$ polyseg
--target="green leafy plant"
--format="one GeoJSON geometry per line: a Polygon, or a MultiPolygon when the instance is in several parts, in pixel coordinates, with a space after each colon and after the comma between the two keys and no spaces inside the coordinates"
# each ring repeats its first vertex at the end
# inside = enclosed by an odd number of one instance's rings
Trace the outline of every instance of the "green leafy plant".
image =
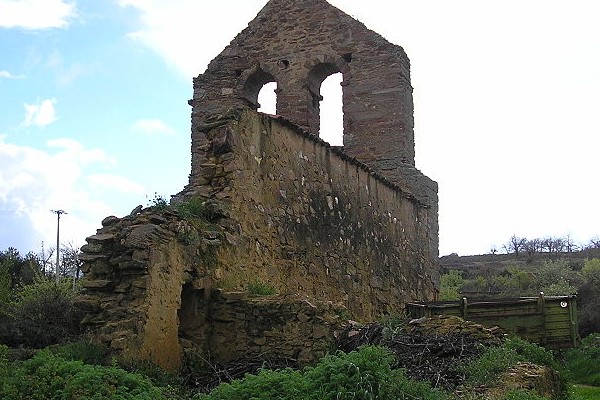
{"type": "Polygon", "coordinates": [[[490,382],[495,382],[499,376],[501,374],[517,363],[520,359],[515,350],[505,346],[489,347],[475,360],[461,368],[467,374],[467,383],[473,386],[484,385],[490,382]]]}
{"type": "Polygon", "coordinates": [[[198,218],[205,219],[207,218],[207,209],[206,204],[204,199],[197,197],[192,197],[174,206],[176,210],[183,218],[188,219],[198,218]]]}
{"type": "Polygon", "coordinates": [[[168,209],[169,205],[168,201],[161,195],[155,192],[153,198],[149,199],[148,206],[152,208],[156,211],[164,211],[168,209]]]}
{"type": "Polygon", "coordinates": [[[600,399],[600,387],[590,386],[585,386],[573,385],[570,390],[570,396],[569,400],[595,400],[600,399]]]}
{"type": "Polygon", "coordinates": [[[82,333],[79,323],[83,316],[83,312],[74,306],[74,300],[77,293],[73,289],[72,282],[68,280],[56,281],[43,277],[37,277],[33,283],[22,287],[20,291],[16,293],[15,299],[10,303],[5,316],[5,323],[0,331],[0,342],[13,346],[24,346],[36,348],[41,348],[52,344],[63,343],[76,337],[82,333]]]}
{"type": "MultiPolygon", "coordinates": [[[[567,394],[566,372],[554,357],[551,352],[537,345],[516,337],[512,337],[504,341],[502,345],[495,347],[487,347],[478,358],[468,364],[461,367],[461,371],[467,374],[467,385],[472,387],[482,385],[486,386],[495,385],[501,375],[519,362],[526,362],[551,368],[558,372],[558,382],[555,382],[559,388],[558,398],[566,398],[567,394]]],[[[503,399],[510,400],[538,400],[540,397],[534,393],[518,390],[507,393],[503,399]]]]}
{"type": "Polygon", "coordinates": [[[501,400],[547,400],[547,398],[538,395],[528,390],[520,389],[516,390],[512,390],[502,396],[501,400]]]}
{"type": "Polygon", "coordinates": [[[452,270],[445,274],[440,277],[440,300],[445,301],[459,300],[461,296],[460,293],[461,288],[464,284],[464,280],[461,271],[452,270]]]}
{"type": "Polygon", "coordinates": [[[131,373],[119,368],[89,365],[85,364],[81,361],[66,360],[48,351],[40,351],[33,358],[23,361],[10,362],[0,357],[0,398],[9,400],[50,399],[93,399],[97,400],[112,399],[126,400],[130,399],[151,400],[164,398],[160,388],[153,386],[147,378],[139,374],[131,373]]]}
{"type": "Polygon", "coordinates": [[[109,356],[109,350],[105,345],[93,343],[85,340],[81,340],[69,343],[52,347],[48,349],[51,353],[66,360],[78,361],[78,360],[91,365],[103,365],[107,363],[109,356]]]}
{"type": "Polygon", "coordinates": [[[272,399],[285,400],[388,400],[416,399],[427,400],[447,400],[451,398],[449,394],[432,388],[426,383],[413,381],[407,378],[402,370],[392,370],[390,366],[394,358],[388,350],[374,346],[366,346],[349,353],[340,352],[324,357],[315,367],[308,367],[301,371],[289,369],[274,371],[261,370],[257,375],[248,375],[243,379],[220,385],[207,395],[200,394],[193,398],[197,400],[223,400],[227,399],[248,400],[268,400],[272,399]]]}
{"type": "Polygon", "coordinates": [[[249,283],[248,286],[248,290],[251,294],[258,295],[266,296],[275,295],[277,292],[276,287],[270,283],[256,280],[249,283]]]}

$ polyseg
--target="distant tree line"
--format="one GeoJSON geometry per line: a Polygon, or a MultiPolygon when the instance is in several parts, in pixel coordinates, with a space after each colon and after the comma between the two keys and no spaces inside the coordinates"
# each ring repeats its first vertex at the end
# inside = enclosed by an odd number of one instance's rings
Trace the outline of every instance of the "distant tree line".
{"type": "MultiPolygon", "coordinates": [[[[584,244],[576,243],[569,235],[561,237],[546,236],[548,237],[528,239],[514,235],[507,242],[502,245],[501,249],[504,254],[513,254],[518,257],[525,255],[530,262],[539,254],[544,254],[549,255],[551,259],[557,259],[563,255],[581,251],[592,251],[600,252],[600,238],[592,238],[588,243],[584,244]]],[[[496,254],[500,251],[493,245],[489,253],[496,254]]]]}

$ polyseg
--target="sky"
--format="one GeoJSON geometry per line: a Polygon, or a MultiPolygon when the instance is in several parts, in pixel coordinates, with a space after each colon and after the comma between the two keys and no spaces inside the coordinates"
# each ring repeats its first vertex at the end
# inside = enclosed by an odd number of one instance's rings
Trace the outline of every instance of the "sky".
{"type": "MultiPolygon", "coordinates": [[[[79,246],[101,226],[100,221],[108,215],[125,216],[139,204],[147,206],[156,195],[168,198],[185,187],[190,169],[190,108],[187,102],[192,96],[192,80],[266,4],[266,0],[0,0],[0,250],[15,246],[22,254],[56,246],[57,210],[67,211],[60,218],[61,242],[79,246]]],[[[424,0],[329,0],[333,4],[394,43],[403,47],[411,60],[411,76],[414,89],[416,167],[439,184],[440,254],[483,254],[506,243],[512,235],[529,238],[568,236],[582,244],[600,235],[599,187],[600,113],[600,4],[595,0],[424,0]]],[[[329,80],[322,92],[328,105],[339,110],[339,85],[329,80]]],[[[323,110],[322,136],[333,142],[325,130],[335,131],[337,117],[323,110]]]]}

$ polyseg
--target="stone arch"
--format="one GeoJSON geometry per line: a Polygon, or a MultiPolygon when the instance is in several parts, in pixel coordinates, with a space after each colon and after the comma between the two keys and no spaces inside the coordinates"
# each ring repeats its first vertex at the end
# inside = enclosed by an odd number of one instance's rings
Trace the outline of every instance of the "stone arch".
{"type": "Polygon", "coordinates": [[[320,129],[318,134],[321,139],[333,146],[339,147],[344,145],[343,140],[343,119],[344,115],[343,104],[343,87],[341,84],[343,81],[343,74],[339,72],[328,76],[321,84],[321,91],[323,94],[323,98],[320,103],[319,108],[319,123],[320,129]]]}
{"type": "MultiPolygon", "coordinates": [[[[310,130],[315,133],[320,131],[320,103],[323,99],[321,92],[321,85],[326,78],[337,73],[341,73],[343,77],[342,87],[348,85],[351,75],[349,65],[351,58],[351,54],[347,54],[341,57],[323,57],[322,59],[316,60],[310,68],[306,80],[306,87],[311,98],[311,107],[309,111],[310,117],[309,116],[310,130]]],[[[346,106],[343,103],[343,108],[346,106]]],[[[343,118],[345,119],[345,114],[343,118]]]]}
{"type": "Polygon", "coordinates": [[[243,84],[242,91],[241,89],[242,98],[247,102],[249,106],[256,110],[260,107],[258,100],[258,96],[260,91],[265,84],[272,82],[278,82],[274,75],[265,68],[257,65],[256,67],[241,73],[243,84]]]}

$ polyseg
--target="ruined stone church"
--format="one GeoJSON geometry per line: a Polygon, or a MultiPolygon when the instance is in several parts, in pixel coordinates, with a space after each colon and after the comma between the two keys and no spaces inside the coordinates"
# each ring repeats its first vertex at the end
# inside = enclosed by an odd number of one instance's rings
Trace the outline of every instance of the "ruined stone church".
{"type": "Polygon", "coordinates": [[[308,363],[325,353],[341,320],[369,321],[385,315],[401,313],[406,302],[433,300],[436,296],[438,244],[437,184],[415,168],[412,91],[409,60],[402,48],[388,41],[324,0],[271,0],[193,82],[191,143],[192,160],[188,186],[172,198],[172,207],[149,207],[123,218],[107,217],[82,249],[85,290],[78,304],[88,312],[83,322],[90,327],[94,338],[127,356],[151,361],[166,368],[177,369],[185,351],[195,351],[213,360],[224,361],[254,353],[273,353],[308,363]],[[334,72],[343,74],[343,147],[333,147],[319,138],[321,83],[334,72]],[[258,92],[268,82],[277,82],[277,116],[258,113],[258,92]],[[253,285],[272,287],[274,295],[260,296],[251,294],[253,285]],[[189,218],[184,211],[199,203],[203,219],[189,218]]]}

